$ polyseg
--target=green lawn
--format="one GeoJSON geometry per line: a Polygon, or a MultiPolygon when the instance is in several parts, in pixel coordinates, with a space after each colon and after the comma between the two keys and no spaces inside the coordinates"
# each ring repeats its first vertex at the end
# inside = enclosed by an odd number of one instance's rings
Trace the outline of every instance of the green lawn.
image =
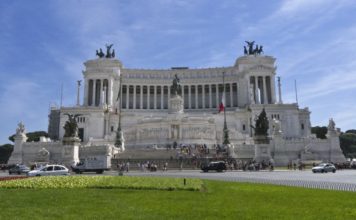
{"type": "Polygon", "coordinates": [[[203,186],[200,191],[178,190],[138,190],[113,188],[107,189],[88,188],[52,189],[0,189],[0,219],[132,219],[256,219],[356,219],[356,193],[277,186],[203,180],[203,186]]]}

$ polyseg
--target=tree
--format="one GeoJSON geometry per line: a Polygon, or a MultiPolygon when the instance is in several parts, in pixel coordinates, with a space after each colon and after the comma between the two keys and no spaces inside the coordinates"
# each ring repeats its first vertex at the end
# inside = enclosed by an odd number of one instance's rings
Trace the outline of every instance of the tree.
{"type": "Polygon", "coordinates": [[[348,130],[344,133],[351,133],[356,134],[356,129],[351,129],[349,130],[348,130]]]}
{"type": "Polygon", "coordinates": [[[316,137],[320,139],[326,139],[326,136],[328,129],[326,126],[321,126],[323,127],[315,126],[317,127],[312,127],[311,129],[311,133],[316,134],[316,137]]]}
{"type": "Polygon", "coordinates": [[[356,134],[354,133],[342,133],[340,136],[340,146],[345,156],[349,158],[355,158],[356,156],[356,134]]]}
{"type": "MultiPolygon", "coordinates": [[[[39,141],[41,136],[48,137],[48,133],[44,131],[36,131],[32,132],[26,133],[27,138],[28,136],[27,142],[37,142],[39,141]]],[[[14,140],[15,134],[9,137],[9,139],[10,141],[14,142],[14,140]]]]}
{"type": "Polygon", "coordinates": [[[0,146],[0,164],[6,164],[11,155],[11,154],[13,150],[13,145],[11,144],[5,144],[0,146]]]}

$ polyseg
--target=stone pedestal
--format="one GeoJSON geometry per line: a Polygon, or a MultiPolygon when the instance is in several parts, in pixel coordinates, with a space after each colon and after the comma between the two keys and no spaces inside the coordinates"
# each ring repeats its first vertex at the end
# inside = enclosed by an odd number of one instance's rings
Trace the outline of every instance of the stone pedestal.
{"type": "Polygon", "coordinates": [[[79,162],[79,153],[80,139],[77,137],[64,137],[63,139],[62,158],[62,163],[69,168],[72,164],[79,162]]]}
{"type": "Polygon", "coordinates": [[[25,143],[27,139],[27,137],[25,133],[20,133],[22,134],[17,134],[14,138],[14,146],[13,151],[10,158],[9,157],[8,164],[22,164],[23,162],[23,156],[22,147],[23,143],[25,143]]]}
{"type": "Polygon", "coordinates": [[[273,158],[271,156],[270,143],[269,145],[270,141],[269,138],[266,136],[256,136],[254,137],[255,147],[255,154],[254,159],[256,162],[269,161],[273,158]]]}
{"type": "Polygon", "coordinates": [[[169,101],[170,101],[169,112],[170,113],[183,113],[184,109],[184,103],[182,97],[178,95],[175,95],[171,97],[169,101]]]}

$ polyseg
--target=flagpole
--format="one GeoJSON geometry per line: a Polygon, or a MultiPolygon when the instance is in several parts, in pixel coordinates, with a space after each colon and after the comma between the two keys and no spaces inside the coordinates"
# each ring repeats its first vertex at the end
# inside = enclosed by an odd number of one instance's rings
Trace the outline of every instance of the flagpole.
{"type": "Polygon", "coordinates": [[[224,135],[223,142],[224,145],[230,144],[228,132],[229,132],[227,127],[226,118],[225,96],[226,96],[225,91],[226,93],[225,84],[225,72],[223,72],[223,99],[225,100],[222,100],[224,105],[224,127],[223,131],[224,135]]]}

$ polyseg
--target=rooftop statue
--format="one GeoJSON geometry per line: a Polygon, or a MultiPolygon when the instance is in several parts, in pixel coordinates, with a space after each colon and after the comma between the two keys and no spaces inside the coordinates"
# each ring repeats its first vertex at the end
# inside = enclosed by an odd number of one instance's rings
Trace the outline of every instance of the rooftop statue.
{"type": "Polygon", "coordinates": [[[68,116],[68,119],[65,124],[63,128],[64,128],[65,132],[64,137],[78,137],[78,130],[77,117],[81,116],[81,114],[77,114],[73,115],[74,114],[65,113],[67,114],[63,114],[68,116]]]}
{"type": "Polygon", "coordinates": [[[244,55],[259,55],[263,53],[263,47],[261,44],[260,46],[256,44],[255,49],[254,46],[255,41],[245,41],[247,44],[247,49],[245,45],[244,47],[244,55]]]}
{"type": "Polygon", "coordinates": [[[98,56],[100,58],[114,58],[115,56],[115,50],[113,49],[111,53],[111,49],[113,45],[114,44],[107,45],[106,43],[105,47],[106,45],[106,54],[105,54],[100,47],[99,52],[97,49],[96,52],[96,56],[98,56]]]}
{"type": "Polygon", "coordinates": [[[180,95],[181,93],[181,89],[180,80],[177,75],[178,74],[175,74],[175,78],[173,79],[173,83],[171,87],[171,94],[176,95],[180,95]]]}

